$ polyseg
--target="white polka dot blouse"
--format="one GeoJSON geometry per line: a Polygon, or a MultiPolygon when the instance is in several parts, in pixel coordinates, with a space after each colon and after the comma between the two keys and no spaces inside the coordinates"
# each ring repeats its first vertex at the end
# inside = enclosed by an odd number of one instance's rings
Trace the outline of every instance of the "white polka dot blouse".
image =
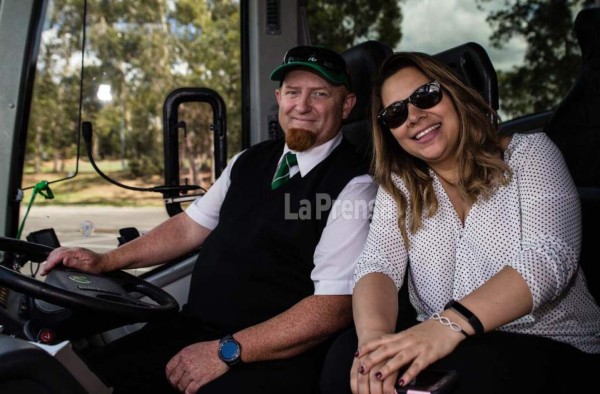
{"type": "MultiPolygon", "coordinates": [[[[522,275],[532,292],[534,307],[530,314],[499,328],[504,331],[542,336],[570,344],[588,353],[600,353],[600,309],[587,289],[586,279],[578,264],[581,241],[581,209],[576,189],[560,152],[554,143],[543,133],[514,135],[503,157],[513,172],[511,183],[500,188],[488,199],[479,198],[473,205],[463,226],[439,180],[432,170],[433,186],[439,205],[438,212],[431,218],[423,218],[423,227],[413,235],[407,229],[411,246],[407,251],[397,225],[397,207],[391,195],[379,187],[369,234],[363,251],[356,262],[355,283],[367,274],[377,272],[387,274],[399,287],[407,277],[410,299],[421,321],[441,310],[450,299],[459,300],[476,289],[505,266],[511,266],[522,275]]],[[[407,196],[407,191],[399,176],[394,176],[394,184],[407,196]]]]}

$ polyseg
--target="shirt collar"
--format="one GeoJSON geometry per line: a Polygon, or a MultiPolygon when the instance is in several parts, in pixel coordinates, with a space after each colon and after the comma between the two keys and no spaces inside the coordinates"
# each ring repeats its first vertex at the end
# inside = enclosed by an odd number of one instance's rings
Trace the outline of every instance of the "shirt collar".
{"type": "Polygon", "coordinates": [[[282,156],[291,151],[296,154],[300,175],[303,177],[322,161],[340,144],[343,137],[340,131],[334,138],[318,146],[314,147],[302,152],[296,152],[289,149],[286,142],[282,155],[282,156]]]}

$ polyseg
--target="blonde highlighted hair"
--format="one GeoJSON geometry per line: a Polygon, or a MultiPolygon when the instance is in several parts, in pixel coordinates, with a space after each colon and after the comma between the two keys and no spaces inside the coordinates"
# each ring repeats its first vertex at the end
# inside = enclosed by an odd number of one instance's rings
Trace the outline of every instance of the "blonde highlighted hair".
{"type": "Polygon", "coordinates": [[[496,113],[477,91],[467,86],[445,65],[429,55],[416,52],[398,52],[389,57],[383,64],[373,90],[371,116],[374,156],[372,167],[375,179],[396,201],[399,213],[398,225],[406,245],[409,246],[407,230],[407,211],[410,203],[410,216],[409,231],[413,234],[421,228],[423,215],[431,217],[437,212],[438,204],[428,166],[423,160],[410,155],[402,149],[390,131],[378,122],[377,115],[383,108],[381,97],[381,88],[385,81],[400,70],[409,67],[415,68],[429,79],[439,81],[443,92],[452,102],[459,120],[458,167],[458,190],[462,197],[473,203],[480,196],[486,198],[492,194],[496,188],[509,182],[511,175],[509,167],[502,158],[503,150],[500,143],[500,136],[497,130],[498,117],[496,113]],[[408,197],[393,184],[392,174],[399,176],[407,187],[408,197]]]}

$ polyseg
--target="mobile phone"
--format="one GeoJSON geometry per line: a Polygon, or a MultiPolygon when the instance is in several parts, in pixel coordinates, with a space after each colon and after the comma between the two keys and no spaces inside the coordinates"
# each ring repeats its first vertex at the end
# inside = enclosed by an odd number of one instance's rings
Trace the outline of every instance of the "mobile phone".
{"type": "Polygon", "coordinates": [[[458,380],[458,373],[454,370],[430,369],[425,369],[419,373],[419,375],[408,384],[404,386],[396,385],[396,392],[399,394],[441,394],[450,393],[458,380]]]}

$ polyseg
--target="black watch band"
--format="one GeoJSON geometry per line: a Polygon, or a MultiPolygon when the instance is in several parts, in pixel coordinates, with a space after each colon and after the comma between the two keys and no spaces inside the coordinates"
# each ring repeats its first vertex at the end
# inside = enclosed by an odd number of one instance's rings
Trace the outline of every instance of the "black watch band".
{"type": "Polygon", "coordinates": [[[230,367],[234,366],[241,363],[241,347],[240,343],[235,340],[232,335],[227,335],[220,340],[218,350],[218,355],[220,359],[230,367]]]}
{"type": "Polygon", "coordinates": [[[452,309],[464,317],[471,326],[477,336],[484,334],[484,329],[483,325],[477,316],[473,313],[467,308],[457,301],[452,299],[445,305],[444,310],[448,309],[452,309]]]}

